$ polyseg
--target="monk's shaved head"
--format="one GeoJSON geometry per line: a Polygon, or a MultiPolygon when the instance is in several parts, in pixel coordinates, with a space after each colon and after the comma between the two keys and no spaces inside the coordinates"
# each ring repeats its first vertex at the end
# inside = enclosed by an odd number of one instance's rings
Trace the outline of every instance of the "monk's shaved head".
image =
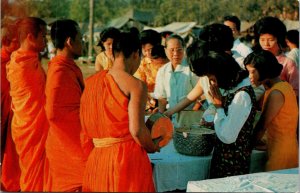
{"type": "Polygon", "coordinates": [[[28,17],[22,19],[18,22],[17,23],[18,33],[20,42],[22,42],[26,39],[27,35],[31,33],[35,37],[37,37],[40,31],[41,32],[44,26],[45,27],[47,25],[45,21],[39,18],[35,17],[28,17]]]}

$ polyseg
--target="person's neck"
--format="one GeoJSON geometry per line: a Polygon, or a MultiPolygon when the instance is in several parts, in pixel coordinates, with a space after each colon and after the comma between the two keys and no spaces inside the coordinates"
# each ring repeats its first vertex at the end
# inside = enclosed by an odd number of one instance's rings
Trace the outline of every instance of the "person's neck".
{"type": "Polygon", "coordinates": [[[291,50],[295,48],[299,48],[295,45],[293,44],[291,44],[289,45],[290,49],[291,50]]]}
{"type": "Polygon", "coordinates": [[[279,77],[275,77],[277,78],[269,79],[266,83],[265,81],[264,85],[266,88],[271,88],[272,87],[277,83],[282,82],[282,81],[279,77]]]}
{"type": "Polygon", "coordinates": [[[58,56],[62,56],[70,59],[74,59],[74,55],[69,51],[65,49],[58,49],[57,52],[56,56],[57,55],[58,56]]]}
{"type": "Polygon", "coordinates": [[[282,52],[282,51],[279,47],[279,49],[274,51],[273,53],[275,56],[279,56],[282,52]]]}
{"type": "Polygon", "coordinates": [[[130,73],[130,68],[129,70],[126,64],[127,62],[124,56],[123,58],[123,54],[121,57],[121,55],[117,55],[119,56],[115,58],[111,70],[115,70],[119,71],[117,70],[128,72],[126,73],[130,73]]]}
{"type": "Polygon", "coordinates": [[[172,70],[175,71],[176,67],[180,64],[175,64],[171,63],[172,67],[172,70]]]}
{"type": "Polygon", "coordinates": [[[25,43],[24,43],[20,45],[19,51],[24,52],[34,52],[38,53],[38,51],[37,51],[32,47],[25,43]]]}
{"type": "Polygon", "coordinates": [[[104,52],[107,57],[111,59],[113,58],[113,54],[109,53],[106,51],[104,52]]]}

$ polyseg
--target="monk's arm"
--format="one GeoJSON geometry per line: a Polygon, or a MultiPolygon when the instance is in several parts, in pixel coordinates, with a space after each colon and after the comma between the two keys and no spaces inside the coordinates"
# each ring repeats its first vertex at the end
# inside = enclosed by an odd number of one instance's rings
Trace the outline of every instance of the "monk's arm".
{"type": "Polygon", "coordinates": [[[128,106],[129,120],[129,129],[131,134],[135,141],[143,147],[148,153],[154,152],[159,150],[159,148],[158,144],[154,144],[151,138],[150,130],[146,127],[144,119],[145,113],[145,108],[147,97],[147,89],[146,85],[141,82],[136,80],[134,83],[130,84],[130,98],[128,106]]]}

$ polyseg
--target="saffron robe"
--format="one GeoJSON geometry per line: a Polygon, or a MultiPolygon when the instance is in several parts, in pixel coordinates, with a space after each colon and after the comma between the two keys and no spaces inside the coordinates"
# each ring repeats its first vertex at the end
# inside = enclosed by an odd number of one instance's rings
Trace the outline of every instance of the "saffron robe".
{"type": "Polygon", "coordinates": [[[10,87],[9,83],[6,77],[6,65],[10,59],[10,54],[3,48],[1,48],[1,163],[1,190],[6,191],[16,192],[20,190],[20,175],[19,158],[15,148],[15,145],[12,139],[11,130],[11,122],[13,114],[11,107],[11,97],[9,93],[10,87]]]}
{"type": "Polygon", "coordinates": [[[49,133],[46,144],[47,158],[49,162],[49,187],[46,188],[46,191],[62,192],[61,191],[73,192],[77,190],[81,190],[83,173],[85,164],[82,150],[80,142],[80,137],[81,127],[79,114],[80,104],[80,100],[84,87],[83,75],[79,67],[75,64],[74,60],[63,56],[56,56],[49,62],[48,67],[46,89],[46,113],[50,126],[49,133]]]}
{"type": "Polygon", "coordinates": [[[148,192],[155,191],[152,175],[152,168],[147,153],[144,148],[134,141],[130,133],[129,128],[128,106],[129,100],[123,93],[106,69],[88,78],[85,83],[86,86],[81,99],[80,116],[85,140],[82,145],[86,148],[86,152],[90,152],[87,162],[83,180],[83,191],[92,192],[148,192]],[[95,147],[91,144],[93,140],[102,142],[102,147],[95,147]],[[111,143],[108,141],[119,141],[115,143],[111,143]],[[92,149],[87,148],[92,147],[92,149]]]}
{"type": "Polygon", "coordinates": [[[12,53],[10,62],[7,65],[7,77],[10,84],[10,94],[12,98],[12,105],[13,115],[11,127],[12,131],[12,137],[15,143],[17,152],[19,156],[19,164],[21,169],[20,186],[22,191],[43,191],[44,175],[47,176],[47,171],[44,164],[46,156],[45,151],[45,143],[48,132],[49,126],[44,108],[45,104],[45,90],[46,76],[39,60],[38,53],[30,51],[22,51],[18,50],[12,53]]]}

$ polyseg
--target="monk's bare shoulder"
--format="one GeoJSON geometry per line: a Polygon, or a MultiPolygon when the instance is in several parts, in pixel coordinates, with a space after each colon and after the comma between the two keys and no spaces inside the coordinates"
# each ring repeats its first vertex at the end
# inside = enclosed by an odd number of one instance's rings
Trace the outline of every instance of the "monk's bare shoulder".
{"type": "Polygon", "coordinates": [[[131,92],[140,92],[142,93],[147,92],[147,88],[146,84],[142,81],[131,75],[126,72],[122,71],[112,71],[114,72],[110,72],[116,82],[121,90],[123,91],[125,95],[129,96],[131,92]]]}

